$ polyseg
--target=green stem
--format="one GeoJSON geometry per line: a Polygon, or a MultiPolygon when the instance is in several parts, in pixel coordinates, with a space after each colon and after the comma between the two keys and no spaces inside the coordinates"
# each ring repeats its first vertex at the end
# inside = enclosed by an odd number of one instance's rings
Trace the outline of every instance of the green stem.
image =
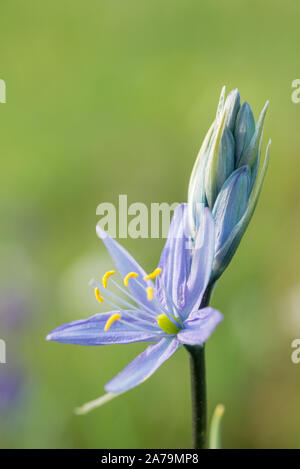
{"type": "Polygon", "coordinates": [[[192,443],[194,449],[204,449],[206,446],[207,420],[207,409],[206,386],[205,361],[205,346],[185,346],[189,352],[190,356],[191,384],[192,408],[192,443]]]}
{"type": "MultiPolygon", "coordinates": [[[[207,434],[207,407],[206,384],[205,359],[205,346],[190,346],[186,345],[185,347],[188,351],[190,356],[191,384],[192,410],[192,441],[194,449],[202,449],[206,448],[207,434]]],[[[200,309],[208,305],[212,291],[214,285],[209,285],[203,297],[200,307],[200,309]]]]}

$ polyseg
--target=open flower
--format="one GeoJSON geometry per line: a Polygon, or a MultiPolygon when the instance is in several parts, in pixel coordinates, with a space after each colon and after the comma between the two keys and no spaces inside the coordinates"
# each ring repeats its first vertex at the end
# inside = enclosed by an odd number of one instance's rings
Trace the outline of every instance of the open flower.
{"type": "MultiPolygon", "coordinates": [[[[208,208],[203,210],[203,221],[194,241],[192,250],[188,233],[187,212],[187,204],[181,204],[175,211],[171,224],[167,241],[162,253],[159,265],[149,276],[129,253],[97,225],[97,233],[104,243],[124,282],[124,286],[119,285],[113,278],[114,270],[107,272],[102,279],[102,284],[93,282],[96,298],[101,302],[105,301],[114,309],[107,313],[99,313],[87,319],[76,321],[60,326],[48,335],[46,339],[58,342],[85,345],[126,344],[136,342],[148,342],[153,343],[104,387],[109,394],[104,397],[105,401],[116,394],[122,393],[140,384],[155,372],[182,344],[192,345],[203,345],[222,319],[221,313],[210,307],[199,308],[211,275],[215,246],[214,221],[208,208]],[[117,295],[107,287],[110,282],[121,292],[122,296],[117,295]]],[[[97,404],[104,403],[103,398],[97,404]]]]}

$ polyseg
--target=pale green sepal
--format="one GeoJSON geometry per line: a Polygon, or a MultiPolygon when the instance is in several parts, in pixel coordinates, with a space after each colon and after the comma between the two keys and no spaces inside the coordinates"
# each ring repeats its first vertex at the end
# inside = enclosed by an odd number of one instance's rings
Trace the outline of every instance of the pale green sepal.
{"type": "Polygon", "coordinates": [[[190,178],[188,192],[188,200],[190,200],[192,196],[195,189],[195,185],[200,183],[199,182],[199,178],[201,175],[200,170],[199,172],[201,162],[205,154],[208,149],[212,134],[214,129],[214,126],[215,120],[211,125],[204,139],[200,149],[197,156],[196,160],[194,164],[190,178]]]}
{"type": "Polygon", "coordinates": [[[231,91],[227,97],[224,105],[224,109],[226,109],[226,119],[225,126],[228,127],[233,133],[237,115],[240,108],[241,102],[240,94],[238,89],[235,89],[231,91]]]}
{"type": "Polygon", "coordinates": [[[215,135],[213,135],[212,140],[211,148],[209,150],[208,160],[205,172],[205,189],[208,206],[212,209],[217,196],[217,180],[218,166],[218,161],[220,154],[221,141],[224,129],[226,116],[226,110],[224,110],[220,120],[220,122],[215,131],[215,135]]]}
{"type": "Polygon", "coordinates": [[[191,175],[189,184],[188,193],[188,217],[189,225],[191,232],[191,234],[194,238],[196,231],[195,222],[199,210],[197,204],[201,204],[204,205],[206,201],[204,182],[204,175],[206,162],[206,158],[209,145],[214,128],[215,121],[213,122],[208,131],[205,137],[196,159],[191,175]]]}
{"type": "Polygon", "coordinates": [[[222,115],[224,109],[224,105],[225,97],[226,88],[227,87],[223,86],[221,91],[219,100],[216,115],[216,122],[219,123],[219,121],[222,115]]]}
{"type": "Polygon", "coordinates": [[[250,190],[250,194],[252,193],[255,183],[256,185],[257,176],[259,168],[260,163],[262,139],[261,139],[258,152],[258,156],[251,170],[251,177],[250,190]]]}
{"type": "Polygon", "coordinates": [[[74,413],[78,415],[84,415],[93,410],[101,406],[110,401],[121,394],[122,393],[113,393],[109,392],[96,399],[86,403],[80,407],[74,409],[74,413]]]}
{"type": "Polygon", "coordinates": [[[216,252],[211,280],[214,281],[221,275],[230,262],[253,215],[254,211],[256,207],[261,190],[268,165],[269,159],[269,151],[271,140],[269,140],[266,151],[265,159],[258,179],[253,189],[252,194],[249,200],[247,208],[244,215],[234,228],[230,236],[221,248],[216,252]]]}
{"type": "Polygon", "coordinates": [[[213,414],[211,424],[209,442],[209,449],[222,449],[221,432],[221,422],[225,411],[225,407],[221,404],[219,404],[216,408],[213,414]]]}
{"type": "Polygon", "coordinates": [[[238,167],[242,166],[247,165],[251,168],[253,167],[256,161],[259,156],[259,149],[261,144],[263,129],[264,121],[269,102],[267,101],[261,113],[258,121],[256,127],[254,134],[249,144],[242,154],[238,163],[238,167]]]}
{"type": "Polygon", "coordinates": [[[216,186],[217,184],[217,195],[225,183],[225,182],[234,170],[235,168],[235,142],[232,133],[229,129],[225,128],[222,136],[221,143],[217,160],[218,162],[216,186]]]}

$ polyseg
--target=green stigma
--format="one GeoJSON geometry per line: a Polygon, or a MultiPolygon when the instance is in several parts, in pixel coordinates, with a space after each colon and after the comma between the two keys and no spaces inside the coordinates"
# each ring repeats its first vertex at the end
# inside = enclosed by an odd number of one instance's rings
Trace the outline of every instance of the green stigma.
{"type": "Polygon", "coordinates": [[[180,329],[171,321],[165,313],[161,313],[157,318],[157,320],[159,327],[167,333],[170,334],[176,334],[178,333],[180,329]]]}

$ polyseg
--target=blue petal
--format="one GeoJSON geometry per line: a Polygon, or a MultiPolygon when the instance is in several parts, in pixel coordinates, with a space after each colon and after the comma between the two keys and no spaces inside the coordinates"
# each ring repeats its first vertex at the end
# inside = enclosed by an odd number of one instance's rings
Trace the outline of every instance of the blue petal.
{"type": "Polygon", "coordinates": [[[235,152],[235,159],[238,163],[242,154],[249,144],[253,135],[255,131],[255,122],[253,114],[250,105],[246,102],[244,102],[239,111],[237,117],[234,132],[235,139],[236,143],[235,152]]]}
{"type": "Polygon", "coordinates": [[[245,166],[236,170],[228,179],[221,190],[216,201],[213,211],[213,215],[215,219],[216,227],[216,252],[224,244],[235,226],[244,214],[247,206],[249,196],[250,182],[249,171],[247,166],[245,166]]]}
{"type": "Polygon", "coordinates": [[[162,270],[161,276],[157,277],[156,286],[156,293],[161,303],[165,306],[169,307],[172,312],[173,307],[170,301],[172,299],[178,309],[184,308],[185,302],[185,285],[189,274],[191,251],[189,243],[188,228],[188,218],[187,204],[181,204],[175,210],[170,227],[167,240],[160,259],[159,266],[162,270]]]}
{"type": "Polygon", "coordinates": [[[230,175],[234,170],[235,160],[235,144],[233,136],[229,129],[224,129],[224,132],[222,136],[218,158],[216,181],[217,192],[219,192],[224,183],[230,175]]]}
{"type": "Polygon", "coordinates": [[[254,166],[255,162],[259,156],[262,139],[264,121],[268,106],[268,101],[267,101],[261,113],[255,129],[255,131],[248,145],[244,150],[240,157],[238,163],[238,167],[242,166],[247,165],[251,168],[254,166]]]}
{"type": "Polygon", "coordinates": [[[122,312],[122,317],[128,324],[117,321],[112,324],[108,331],[104,331],[104,327],[107,321],[112,314],[116,313],[116,311],[112,311],[107,313],[100,313],[86,319],[75,321],[65,324],[55,329],[47,336],[47,340],[63,343],[69,343],[79,345],[107,345],[115,343],[124,344],[135,342],[153,342],[158,340],[161,336],[158,330],[156,331],[154,327],[149,323],[149,329],[144,322],[142,324],[137,318],[136,320],[126,314],[126,311],[122,312]],[[137,326],[140,330],[134,328],[137,326]]]}
{"type": "Polygon", "coordinates": [[[105,389],[107,392],[118,393],[124,392],[138,385],[143,382],[153,374],[180,346],[179,341],[175,338],[169,338],[167,339],[163,339],[156,344],[148,346],[146,350],[139,355],[124,369],[114,378],[106,384],[105,389]]]}
{"type": "Polygon", "coordinates": [[[218,311],[210,307],[207,307],[200,310],[193,312],[184,323],[184,328],[176,335],[179,341],[184,344],[191,345],[201,345],[205,343],[213,332],[217,326],[223,319],[222,314],[218,311]]]}
{"type": "Polygon", "coordinates": [[[154,286],[150,280],[144,281],[143,278],[146,274],[142,267],[137,262],[128,252],[125,248],[121,246],[118,242],[113,239],[97,224],[96,230],[98,235],[103,242],[111,257],[120,273],[123,278],[130,272],[135,272],[139,274],[138,282],[133,279],[129,279],[128,288],[138,301],[141,304],[149,308],[150,304],[147,298],[146,288],[149,287],[153,288],[154,286]]]}
{"type": "Polygon", "coordinates": [[[187,282],[185,295],[186,299],[184,310],[182,314],[185,319],[189,313],[200,305],[204,293],[210,279],[215,250],[215,230],[214,221],[210,211],[208,208],[204,208],[202,212],[202,218],[195,241],[190,272],[187,282]]]}

